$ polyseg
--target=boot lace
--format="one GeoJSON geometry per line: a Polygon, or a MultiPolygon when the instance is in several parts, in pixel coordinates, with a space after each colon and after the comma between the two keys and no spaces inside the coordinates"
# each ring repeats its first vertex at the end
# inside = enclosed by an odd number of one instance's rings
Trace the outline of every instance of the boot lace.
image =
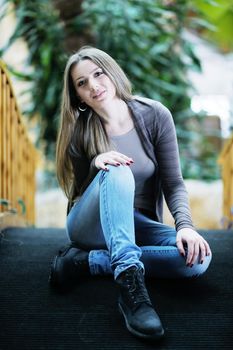
{"type": "Polygon", "coordinates": [[[144,303],[151,305],[151,301],[144,283],[144,280],[142,272],[140,270],[136,270],[133,274],[127,274],[126,272],[126,286],[128,290],[129,294],[130,301],[136,306],[139,304],[144,303]]]}

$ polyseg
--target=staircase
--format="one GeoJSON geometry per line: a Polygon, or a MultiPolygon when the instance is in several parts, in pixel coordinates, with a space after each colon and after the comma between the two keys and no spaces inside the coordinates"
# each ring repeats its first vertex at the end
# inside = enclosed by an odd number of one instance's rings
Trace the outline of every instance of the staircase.
{"type": "Polygon", "coordinates": [[[2,60],[0,60],[0,143],[0,228],[6,227],[10,225],[34,224],[35,220],[35,173],[38,154],[33,144],[29,138],[28,133],[24,124],[22,118],[16,99],[8,71],[6,66],[2,60]]]}

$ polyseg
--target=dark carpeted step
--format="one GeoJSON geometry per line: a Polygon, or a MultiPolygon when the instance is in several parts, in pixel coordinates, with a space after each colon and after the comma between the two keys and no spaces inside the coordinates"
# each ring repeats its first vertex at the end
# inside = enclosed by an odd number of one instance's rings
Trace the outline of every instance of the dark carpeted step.
{"type": "Polygon", "coordinates": [[[62,295],[49,290],[48,281],[51,260],[60,247],[69,242],[64,229],[55,229],[13,228],[5,230],[2,234],[0,249],[0,350],[42,350],[105,349],[109,350],[122,349],[149,349],[170,350],[183,349],[187,350],[198,349],[233,349],[233,318],[232,314],[233,306],[233,263],[232,253],[233,243],[233,231],[204,231],[200,232],[209,240],[213,253],[213,259],[208,272],[197,280],[176,281],[162,280],[147,280],[148,289],[152,300],[163,322],[166,332],[166,338],[159,344],[144,343],[130,335],[125,328],[122,318],[117,309],[117,292],[112,278],[92,278],[82,282],[71,293],[62,295]]]}

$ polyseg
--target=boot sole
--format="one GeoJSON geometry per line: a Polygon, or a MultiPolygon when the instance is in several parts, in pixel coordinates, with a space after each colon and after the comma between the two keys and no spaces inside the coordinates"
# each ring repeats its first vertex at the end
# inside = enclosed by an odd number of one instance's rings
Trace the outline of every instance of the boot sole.
{"type": "Polygon", "coordinates": [[[67,252],[71,247],[70,244],[69,246],[59,250],[59,254],[54,257],[51,263],[50,273],[49,278],[48,280],[51,287],[55,289],[58,289],[62,291],[70,288],[69,283],[71,281],[65,280],[60,275],[59,277],[59,272],[61,269],[62,268],[59,269],[59,259],[63,259],[62,258],[67,252]]]}
{"type": "Polygon", "coordinates": [[[127,320],[127,318],[124,312],[119,302],[119,304],[118,305],[120,313],[123,315],[125,322],[127,328],[129,332],[133,334],[135,336],[144,339],[153,340],[157,340],[161,339],[164,335],[164,331],[162,328],[161,332],[157,332],[154,334],[150,334],[142,333],[132,328],[129,324],[127,320]]]}
{"type": "Polygon", "coordinates": [[[62,263],[60,259],[62,258],[58,255],[56,256],[55,256],[51,263],[51,265],[50,274],[48,280],[50,287],[57,291],[61,293],[66,293],[72,290],[73,287],[76,286],[77,282],[77,280],[75,281],[71,278],[66,278],[60,274],[59,275],[59,271],[61,271],[61,266],[59,269],[59,264],[61,265],[62,263]]]}
{"type": "Polygon", "coordinates": [[[58,256],[54,256],[56,257],[54,258],[51,264],[51,268],[49,278],[49,283],[52,288],[58,288],[59,286],[58,277],[56,271],[57,262],[58,256]]]}

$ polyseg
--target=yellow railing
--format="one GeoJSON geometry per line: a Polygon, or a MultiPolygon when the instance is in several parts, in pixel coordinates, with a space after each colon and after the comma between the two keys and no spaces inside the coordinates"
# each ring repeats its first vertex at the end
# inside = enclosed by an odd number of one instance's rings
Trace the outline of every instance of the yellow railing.
{"type": "Polygon", "coordinates": [[[223,223],[225,227],[232,227],[233,223],[233,134],[232,136],[225,144],[221,153],[218,161],[221,167],[223,184],[223,223]]]}
{"type": "Polygon", "coordinates": [[[24,217],[27,223],[34,224],[35,220],[35,176],[37,152],[32,143],[29,139],[24,125],[21,116],[6,67],[0,59],[0,213],[4,213],[15,212],[24,217]]]}

